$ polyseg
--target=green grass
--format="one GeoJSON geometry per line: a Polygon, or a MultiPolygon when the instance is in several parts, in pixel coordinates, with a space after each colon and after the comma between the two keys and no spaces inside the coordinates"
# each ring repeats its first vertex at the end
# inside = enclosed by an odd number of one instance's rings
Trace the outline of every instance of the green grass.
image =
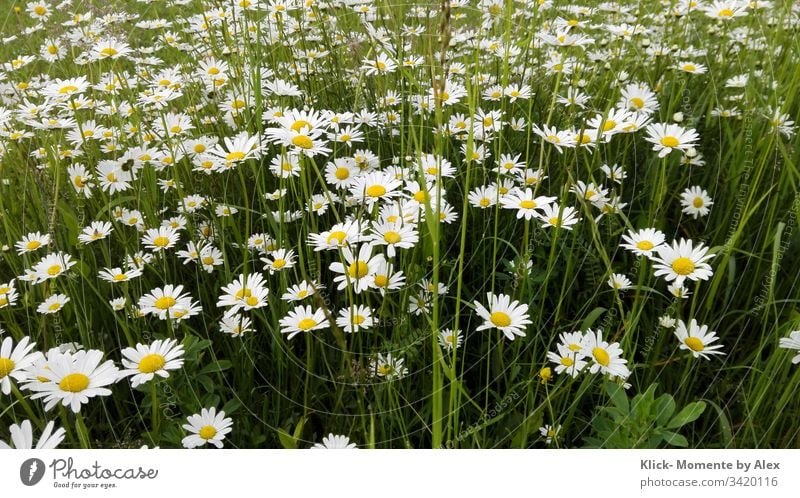
{"type": "MultiPolygon", "coordinates": [[[[266,23],[266,11],[239,12],[202,35],[182,31],[189,17],[231,6],[231,2],[194,2],[187,6],[127,1],[75,5],[75,13],[129,12],[141,19],[111,23],[99,37],[114,36],[137,49],[153,47],[160,63],[152,67],[123,58],[74,65],[90,35],[65,44],[66,56],[52,64],[40,59],[5,74],[2,106],[14,112],[26,98],[38,105],[41,78],[127,76],[131,78],[115,96],[90,88],[85,95],[100,104],[130,105],[133,113],[103,115],[96,110],[60,111],[82,127],[91,119],[115,131],[119,151],[103,152],[97,139],[83,143],[81,157],[64,158],[67,130],[37,130],[12,116],[0,141],[0,241],[11,247],[0,255],[0,284],[23,274],[47,252],[67,251],[78,263],[65,275],[35,286],[16,279],[19,301],[0,310],[0,325],[16,342],[29,335],[40,352],[69,341],[102,351],[119,365],[123,348],[175,337],[187,349],[183,369],[134,389],[126,379],[114,384],[111,396],[94,398],[76,415],[61,407],[48,411],[24,389],[0,396],[0,439],[8,440],[6,426],[31,418],[38,434],[49,419],[67,429],[67,447],[180,447],[186,417],[214,405],[235,421],[225,444],[234,447],[307,447],[332,431],[364,447],[544,447],[539,426],[561,425],[554,447],[582,447],[603,433],[600,412],[618,401],[599,374],[557,375],[543,383],[539,374],[562,332],[602,328],[605,340],[619,342],[630,370],[630,399],[656,383],[655,397],[668,392],[679,409],[702,400],[708,407],[680,432],[690,447],[797,447],[800,373],[778,341],[800,327],[798,310],[798,137],[779,134],[766,116],[770,106],[798,120],[798,14],[789,1],[727,21],[715,21],[698,12],[676,17],[658,2],[625,2],[628,15],[599,10],[585,17],[569,12],[570,3],[558,0],[549,8],[502,1],[493,21],[483,23],[476,5],[451,9],[449,21],[427,2],[375,2],[379,42],[351,8],[312,6],[315,19],[287,13],[295,22],[266,23]],[[423,205],[417,245],[399,250],[393,266],[405,275],[406,286],[392,293],[337,291],[329,265],[343,259],[339,251],[315,252],[306,240],[350,216],[376,221],[379,209],[332,204],[326,213],[289,221],[289,213],[307,208],[313,193],[345,198],[324,180],[326,162],[353,154],[357,148],[374,152],[383,170],[395,164],[408,167],[411,179],[426,184],[417,159],[430,152],[450,161],[457,172],[435,187],[459,217],[452,223],[438,223],[436,199],[423,205]],[[169,112],[186,112],[195,126],[185,137],[232,137],[242,130],[254,136],[275,125],[264,122],[270,107],[302,108],[340,112],[396,112],[394,125],[362,126],[366,141],[353,147],[328,143],[331,154],[302,158],[299,177],[279,178],[268,167],[282,146],[264,142],[263,156],[211,175],[195,172],[188,156],[158,170],[154,160],[140,171],[128,190],[110,195],[96,186],[90,199],[75,193],[66,167],[81,162],[89,169],[143,143],[169,112]],[[652,122],[672,123],[675,112],[683,113],[682,127],[697,129],[704,166],[681,165],[679,151],[659,159],[642,131],[615,135],[611,141],[558,151],[531,131],[531,124],[586,131],[589,120],[614,108],[620,97],[620,73],[655,90],[659,105],[652,122]],[[540,220],[523,221],[499,205],[481,210],[467,202],[469,190],[498,180],[494,162],[504,153],[519,154],[528,167],[548,175],[534,190],[576,210],[581,219],[571,230],[542,227],[540,220]],[[674,299],[649,262],[619,247],[626,230],[657,227],[671,240],[685,237],[712,248],[712,278],[688,283],[689,299],[674,299]],[[296,250],[296,266],[266,277],[270,305],[248,313],[256,330],[237,339],[219,331],[219,290],[242,274],[262,271],[261,255],[246,248],[249,236],[260,233],[273,237],[279,247],[296,250]],[[177,247],[155,256],[139,279],[112,285],[96,277],[101,268],[121,266],[125,256],[142,250],[141,233],[113,218],[115,208],[139,209],[149,229],[178,214],[182,198],[202,194],[209,205],[189,215],[177,247]],[[278,322],[295,306],[279,299],[289,286],[312,277],[326,286],[308,303],[334,317],[351,303],[370,306],[378,323],[371,330],[350,334],[336,326],[287,339],[278,322]],[[486,293],[506,294],[530,307],[526,335],[511,342],[496,330],[475,331],[482,322],[473,303],[486,304],[486,293]],[[142,295],[166,284],[182,284],[203,311],[179,323],[129,313],[142,295]],[[549,47],[534,40],[558,16],[587,22],[574,30],[596,39],[592,46],[551,48],[579,64],[571,74],[545,70],[549,47]],[[719,335],[725,356],[692,359],[658,318],[663,315],[707,325],[719,335]],[[501,110],[504,122],[522,118],[527,124],[519,132],[506,125],[486,143],[471,129],[460,139],[437,132],[457,113],[471,117],[479,110],[501,110]],[[162,109],[145,108],[138,99],[152,77],[168,67],[187,72],[178,97],[162,109]],[[448,78],[468,92],[457,104],[417,113],[412,97],[425,95],[458,63],[465,70],[448,78]],[[191,241],[199,244],[203,225],[211,228],[224,262],[210,273],[175,256],[191,241]],[[369,77],[360,68],[364,59],[385,51],[381,45],[422,57],[423,65],[369,77]],[[578,181],[605,185],[627,206],[606,215],[569,190],[578,181]],[[206,55],[228,62],[230,84],[211,94],[192,76],[206,55]],[[476,74],[489,74],[501,85],[526,82],[534,93],[530,99],[487,101],[476,74]],[[680,192],[697,184],[714,200],[710,215],[696,219],[681,213],[680,192]],[[369,360],[387,352],[404,359],[409,374],[392,382],[375,377],[369,360]],[[422,279],[448,286],[447,294],[428,294],[429,312],[413,315],[408,306],[422,279]],[[13,244],[36,230],[52,235],[51,245],[32,254],[17,255],[13,244]],[[110,237],[84,246],[76,242],[81,229],[96,220],[113,222],[110,237]],[[296,85],[306,97],[270,95],[258,82],[278,77],[296,85]],[[465,342],[452,352],[440,347],[437,333],[445,328],[460,328],[465,342]],[[39,315],[37,306],[55,292],[72,300],[56,315],[39,315]],[[653,31],[628,38],[614,36],[603,26],[627,22],[653,31]],[[579,88],[590,97],[586,110],[556,102],[570,88],[579,88]],[[519,57],[497,56],[475,46],[495,42],[520,48],[519,57]],[[232,93],[246,101],[239,115],[227,124],[222,107],[232,93]],[[634,287],[621,293],[605,284],[611,272],[627,274],[634,287]],[[620,164],[628,175],[620,185],[607,181],[600,167],[620,164]],[[149,31],[133,25],[142,19],[167,19],[173,26],[149,31]],[[688,74],[674,68],[682,60],[707,65],[706,74],[688,74]],[[700,53],[652,56],[646,48],[657,45],[700,53]],[[327,50],[329,54],[313,63],[298,57],[297,50],[327,50]],[[713,118],[711,110],[736,106],[739,117],[713,118]],[[114,312],[107,301],[127,297],[128,312],[114,312]],[[186,47],[163,44],[165,30],[174,33],[186,47]],[[215,216],[217,204],[236,207],[233,217],[215,216]],[[743,89],[725,86],[736,75],[749,75],[743,89]],[[410,16],[415,4],[435,12],[430,18],[410,16]],[[468,159],[480,144],[492,155],[486,160],[468,159]],[[380,102],[392,91],[403,100],[391,108],[380,102]],[[157,180],[173,179],[180,187],[164,193],[157,180]],[[403,35],[403,25],[421,27],[421,36],[403,35]],[[278,202],[264,197],[279,188],[287,192],[278,202]],[[14,140],[13,132],[25,130],[33,136],[14,140]]],[[[66,13],[54,12],[39,32],[21,33],[36,22],[23,10],[6,12],[2,32],[19,38],[0,46],[0,62],[38,53],[46,38],[67,36],[66,13]]],[[[148,146],[176,158],[181,137],[155,136],[148,146]]],[[[634,431],[634,415],[622,418],[617,432],[634,431]]],[[[642,423],[646,434],[657,426],[654,415],[642,423]]]]}

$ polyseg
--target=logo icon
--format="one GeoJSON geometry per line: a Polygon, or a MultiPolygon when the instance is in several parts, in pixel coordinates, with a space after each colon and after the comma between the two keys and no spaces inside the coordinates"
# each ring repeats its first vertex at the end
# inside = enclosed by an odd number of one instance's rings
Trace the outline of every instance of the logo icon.
{"type": "Polygon", "coordinates": [[[23,462],[20,468],[20,478],[23,484],[27,486],[33,486],[39,483],[43,477],[45,472],[45,465],[43,461],[37,458],[30,458],[23,462]]]}

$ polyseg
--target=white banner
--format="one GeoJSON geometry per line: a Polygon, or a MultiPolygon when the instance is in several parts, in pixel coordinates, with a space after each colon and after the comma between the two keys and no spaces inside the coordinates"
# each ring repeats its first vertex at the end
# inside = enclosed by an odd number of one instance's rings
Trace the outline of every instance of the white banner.
{"type": "Polygon", "coordinates": [[[707,497],[797,496],[800,491],[800,450],[668,450],[652,451],[596,450],[356,450],[333,451],[317,450],[215,450],[197,451],[173,450],[74,450],[0,451],[0,487],[3,497],[51,496],[168,497],[174,496],[231,497],[231,493],[259,491],[257,496],[330,496],[384,498],[422,496],[522,496],[632,496],[707,497]]]}

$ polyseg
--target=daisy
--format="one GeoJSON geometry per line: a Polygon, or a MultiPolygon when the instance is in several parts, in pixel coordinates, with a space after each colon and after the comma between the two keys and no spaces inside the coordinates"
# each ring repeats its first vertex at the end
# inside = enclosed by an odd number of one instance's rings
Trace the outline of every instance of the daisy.
{"type": "Polygon", "coordinates": [[[706,216],[710,210],[709,208],[713,203],[706,190],[698,186],[693,186],[688,188],[681,193],[681,204],[683,207],[682,212],[696,219],[700,216],[706,216]]]}
{"type": "Polygon", "coordinates": [[[391,353],[387,353],[385,357],[382,353],[378,353],[377,357],[371,360],[370,365],[370,370],[378,377],[383,378],[388,381],[402,378],[408,373],[408,369],[404,365],[404,358],[394,358],[391,353]]]}
{"type": "Polygon", "coordinates": [[[372,328],[373,324],[372,311],[369,307],[362,305],[355,305],[348,308],[341,309],[336,320],[337,326],[341,327],[345,332],[352,333],[372,328]]]}
{"type": "Polygon", "coordinates": [[[488,309],[484,307],[481,303],[474,301],[475,308],[478,315],[486,321],[476,329],[479,331],[492,328],[497,329],[504,333],[507,338],[512,341],[518,336],[525,336],[525,326],[532,323],[528,318],[528,304],[521,304],[517,301],[511,301],[510,296],[502,294],[498,296],[487,292],[488,309]]]}
{"type": "Polygon", "coordinates": [[[33,283],[38,284],[48,280],[56,278],[64,273],[77,263],[70,255],[62,252],[57,252],[44,257],[31,269],[35,278],[33,283]]]}
{"type": "Polygon", "coordinates": [[[380,254],[375,264],[374,273],[369,283],[369,287],[377,289],[383,297],[387,291],[399,290],[404,286],[405,278],[402,271],[394,271],[394,265],[389,262],[380,254]]]}
{"type": "Polygon", "coordinates": [[[337,189],[345,189],[349,187],[360,172],[354,159],[349,156],[344,158],[337,158],[332,161],[327,163],[325,167],[325,180],[328,184],[337,189]]]}
{"type": "Polygon", "coordinates": [[[110,222],[95,221],[90,224],[90,226],[84,228],[78,237],[79,243],[87,244],[98,240],[105,239],[111,232],[113,230],[110,222]]]}
{"type": "Polygon", "coordinates": [[[384,258],[380,254],[373,256],[372,253],[374,246],[371,244],[362,244],[357,253],[353,252],[350,247],[346,247],[341,250],[341,255],[345,262],[336,261],[330,264],[329,269],[338,275],[334,278],[334,282],[338,283],[337,290],[344,290],[348,285],[352,285],[355,292],[359,293],[366,290],[370,286],[371,277],[375,272],[377,265],[384,258]]]}
{"type": "Polygon", "coordinates": [[[394,72],[398,66],[395,61],[385,54],[379,54],[373,59],[367,58],[363,59],[361,68],[365,71],[366,75],[371,76],[381,74],[386,74],[394,72]]]}
{"type": "Polygon", "coordinates": [[[719,351],[723,346],[718,344],[712,346],[708,346],[719,339],[714,331],[708,332],[708,325],[699,326],[696,320],[692,319],[688,326],[683,320],[678,320],[674,333],[677,338],[681,342],[680,349],[690,351],[694,358],[701,357],[705,359],[709,359],[708,355],[719,354],[723,355],[726,353],[719,351]]]}
{"type": "Polygon", "coordinates": [[[14,305],[18,297],[18,293],[14,286],[14,280],[9,281],[11,282],[5,283],[0,283],[0,309],[10,306],[14,305]]]}
{"type": "Polygon", "coordinates": [[[242,337],[246,333],[253,331],[251,319],[238,313],[234,313],[230,314],[224,315],[219,324],[221,332],[238,337],[242,337]]]}
{"type": "Polygon", "coordinates": [[[242,274],[233,282],[222,288],[223,293],[217,303],[217,307],[230,307],[226,314],[236,313],[241,310],[246,311],[263,307],[268,305],[267,297],[268,299],[269,290],[265,284],[264,277],[259,273],[251,273],[246,276],[242,274]]]}
{"type": "Polygon", "coordinates": [[[113,283],[125,282],[142,275],[143,271],[141,268],[132,268],[125,271],[118,267],[113,268],[105,268],[99,272],[98,276],[103,280],[113,283]]]}
{"type": "Polygon", "coordinates": [[[33,444],[33,432],[30,420],[24,420],[20,425],[12,424],[9,430],[11,437],[11,445],[0,440],[0,449],[35,449],[39,450],[50,449],[54,449],[64,440],[66,431],[63,427],[53,431],[55,422],[50,420],[45,427],[41,436],[35,446],[33,444]]]}
{"type": "Polygon", "coordinates": [[[707,280],[713,273],[707,261],[715,256],[708,253],[708,248],[701,243],[694,247],[691,239],[680,239],[680,241],[673,241],[672,246],[662,245],[655,249],[657,255],[651,258],[654,262],[655,276],[663,276],[669,282],[675,281],[676,285],[680,285],[687,278],[693,281],[702,280],[707,280]]]}
{"type": "Polygon", "coordinates": [[[392,259],[396,253],[396,248],[407,249],[414,247],[420,238],[414,224],[403,224],[396,222],[392,223],[386,222],[375,222],[372,227],[371,243],[375,245],[387,245],[387,256],[392,259]]]}
{"type": "Polygon", "coordinates": [[[545,438],[545,443],[549,445],[553,440],[557,438],[562,426],[558,425],[552,426],[548,424],[546,424],[539,428],[540,435],[545,438]]]}
{"type": "Polygon", "coordinates": [[[30,390],[35,392],[30,399],[43,398],[45,404],[44,409],[48,411],[59,403],[66,407],[70,407],[74,413],[80,412],[82,404],[88,403],[89,399],[96,396],[106,396],[111,395],[111,390],[105,387],[114,383],[118,380],[118,369],[111,360],[101,363],[103,352],[98,350],[80,350],[74,353],[67,352],[50,354],[46,365],[39,369],[25,387],[30,390]]]}
{"type": "Polygon", "coordinates": [[[676,124],[662,123],[652,123],[645,128],[648,136],[644,139],[653,144],[653,150],[659,153],[658,157],[663,158],[675,149],[684,152],[696,146],[699,136],[694,129],[686,129],[676,124]]]}
{"type": "Polygon", "coordinates": [[[187,418],[188,423],[181,426],[191,434],[182,439],[182,444],[184,448],[195,448],[209,443],[217,448],[222,448],[226,434],[231,433],[233,422],[231,418],[226,418],[224,410],[217,413],[215,406],[208,409],[203,408],[200,414],[196,414],[192,415],[187,418]]]}
{"type": "Polygon", "coordinates": [[[637,231],[629,230],[627,234],[621,237],[626,242],[620,246],[629,250],[638,256],[644,256],[651,257],[654,251],[664,243],[665,235],[660,231],[654,228],[647,228],[637,231]]]}
{"type": "Polygon", "coordinates": [[[24,382],[27,378],[27,374],[24,370],[35,362],[42,354],[38,352],[31,352],[35,345],[35,343],[30,342],[30,338],[26,336],[21,339],[14,348],[12,337],[6,337],[0,346],[0,390],[6,395],[10,394],[11,390],[11,380],[12,378],[18,382],[24,382]]]}
{"type": "Polygon", "coordinates": [[[37,250],[50,244],[51,238],[49,234],[42,235],[39,231],[34,233],[30,233],[25,236],[19,241],[14,244],[18,255],[26,254],[37,250]]]}
{"type": "Polygon", "coordinates": [[[280,333],[290,334],[286,338],[290,340],[299,333],[328,328],[329,323],[322,309],[312,310],[311,306],[297,306],[278,322],[281,327],[280,333]]]}
{"type": "Polygon", "coordinates": [[[579,222],[580,220],[577,216],[577,210],[571,206],[567,206],[562,209],[556,203],[543,206],[543,213],[537,213],[537,217],[543,222],[542,227],[546,228],[549,227],[563,228],[567,230],[571,230],[573,225],[579,222]]]}
{"type": "Polygon", "coordinates": [[[525,190],[516,194],[509,193],[500,199],[502,207],[506,209],[517,209],[516,217],[519,219],[524,218],[529,220],[536,215],[536,209],[543,209],[548,205],[556,200],[556,197],[540,196],[534,198],[533,189],[527,188],[525,190]]]}
{"type": "Polygon", "coordinates": [[[265,263],[265,269],[268,270],[271,275],[277,272],[285,270],[293,267],[295,263],[294,258],[295,258],[295,254],[294,250],[279,249],[275,251],[272,251],[269,256],[260,258],[261,261],[265,263]]]}
{"type": "Polygon", "coordinates": [[[707,71],[707,67],[705,65],[693,62],[685,61],[680,61],[675,67],[680,71],[692,74],[703,74],[707,71]]]}
{"type": "Polygon", "coordinates": [[[242,132],[232,138],[228,137],[224,137],[224,147],[218,143],[213,147],[209,149],[209,153],[220,158],[224,161],[226,167],[229,168],[250,158],[259,158],[261,149],[259,143],[259,136],[251,136],[246,132],[242,132]]]}
{"type": "Polygon", "coordinates": [[[37,312],[41,314],[54,314],[60,311],[66,303],[70,301],[69,297],[63,294],[56,294],[49,297],[42,303],[37,307],[37,312]]]}
{"type": "Polygon", "coordinates": [[[576,350],[567,345],[561,344],[557,344],[557,352],[548,352],[547,356],[550,361],[556,364],[555,370],[557,374],[566,373],[574,378],[578,375],[587,364],[583,355],[579,352],[580,349],[576,350]]]}
{"type": "Polygon", "coordinates": [[[138,305],[143,315],[152,314],[157,315],[159,319],[164,320],[168,318],[184,318],[186,311],[193,311],[196,307],[193,303],[189,294],[181,294],[184,285],[166,285],[162,288],[155,288],[150,293],[143,296],[139,299],[138,305]]]}
{"type": "Polygon", "coordinates": [[[96,60],[109,59],[118,59],[130,53],[131,49],[127,43],[120,42],[113,38],[109,38],[98,41],[92,49],[92,55],[96,60]]]}
{"type": "Polygon", "coordinates": [[[402,184],[399,180],[382,172],[373,172],[357,177],[349,187],[350,192],[357,202],[366,204],[367,208],[371,209],[376,202],[390,199],[399,195],[398,189],[402,184]]]}
{"type": "Polygon", "coordinates": [[[470,205],[483,209],[491,207],[495,205],[499,194],[493,186],[481,186],[470,191],[468,198],[470,205]]]}
{"type": "Polygon", "coordinates": [[[165,251],[168,249],[173,248],[180,238],[180,232],[171,226],[160,226],[159,228],[147,229],[141,240],[145,247],[153,252],[165,251]]]}
{"type": "Polygon", "coordinates": [[[349,437],[342,435],[335,435],[331,432],[327,437],[323,437],[322,443],[317,443],[313,445],[311,449],[357,449],[356,444],[354,443],[350,443],[349,437]]]}
{"type": "Polygon", "coordinates": [[[592,363],[589,372],[593,374],[598,372],[622,378],[626,378],[631,374],[626,365],[627,361],[621,357],[623,352],[617,343],[610,344],[602,339],[602,330],[593,331],[588,328],[583,339],[582,348],[579,353],[587,358],[592,358],[592,363]]]}
{"type": "MultiPolygon", "coordinates": [[[[779,347],[781,348],[792,349],[800,351],[800,330],[790,332],[789,337],[781,338],[779,342],[779,347]]],[[[791,359],[793,364],[797,364],[800,363],[800,352],[791,359]]]]}
{"type": "Polygon", "coordinates": [[[304,281],[292,286],[281,296],[281,300],[288,302],[293,302],[300,301],[316,293],[318,288],[321,288],[320,284],[313,282],[304,281]]]}
{"type": "Polygon", "coordinates": [[[632,283],[628,277],[622,274],[616,273],[612,273],[607,282],[610,287],[617,290],[625,290],[631,287],[632,283]]]}
{"type": "Polygon", "coordinates": [[[438,339],[440,346],[448,351],[459,348],[462,344],[463,340],[462,334],[460,330],[453,331],[450,327],[439,332],[438,339]]]}
{"type": "Polygon", "coordinates": [[[178,345],[175,339],[157,340],[149,345],[137,344],[135,348],[129,347],[122,350],[122,363],[125,369],[119,372],[120,378],[131,376],[131,384],[134,388],[153,379],[155,374],[165,379],[170,376],[168,370],[175,370],[182,367],[184,351],[182,345],[178,345]]]}

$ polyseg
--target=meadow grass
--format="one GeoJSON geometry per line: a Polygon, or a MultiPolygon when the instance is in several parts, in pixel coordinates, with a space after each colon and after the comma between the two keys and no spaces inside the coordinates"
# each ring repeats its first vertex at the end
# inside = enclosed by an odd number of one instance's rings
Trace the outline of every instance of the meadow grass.
{"type": "Polygon", "coordinates": [[[685,6],[685,2],[496,1],[430,2],[345,1],[273,2],[114,1],[15,4],[5,12],[2,27],[0,206],[0,279],[19,294],[0,309],[3,338],[30,338],[42,354],[51,348],[97,350],[120,366],[123,349],[173,338],[184,347],[182,367],[135,387],[124,376],[76,413],[65,405],[46,409],[26,386],[42,381],[28,369],[0,399],[0,439],[7,440],[5,427],[28,419],[39,432],[49,420],[66,429],[64,447],[181,447],[186,417],[214,406],[234,422],[223,443],[232,447],[308,447],[330,433],[346,435],[361,448],[580,447],[584,446],[797,447],[800,371],[780,341],[799,328],[797,274],[798,150],[798,8],[790,2],[727,2],[740,17],[685,6]],[[346,237],[356,254],[388,212],[414,229],[419,240],[389,256],[385,244],[372,249],[405,278],[396,290],[357,289],[362,278],[375,280],[377,263],[368,263],[363,278],[340,246],[317,251],[309,238],[349,219],[357,232],[346,237]],[[655,271],[659,262],[621,247],[623,235],[649,227],[663,231],[667,246],[683,237],[710,249],[711,274],[672,291],[655,271]],[[601,357],[581,354],[587,365],[578,375],[557,374],[547,352],[556,352],[561,333],[590,330],[619,345],[627,374],[609,376],[601,357]],[[221,332],[223,288],[242,275],[262,274],[270,293],[259,305],[233,316],[252,320],[252,330],[239,335],[221,332]],[[400,195],[375,200],[326,180],[327,164],[347,158],[357,176],[401,177],[400,195]],[[477,305],[490,306],[486,293],[508,296],[526,307],[522,335],[508,336],[477,315],[477,305]],[[165,320],[143,311],[141,297],[167,285],[182,285],[199,309],[165,320]],[[724,355],[694,356],[673,334],[675,323],[693,320],[717,333],[724,355]],[[645,130],[659,122],[697,131],[697,140],[660,158],[645,130]],[[555,215],[521,218],[500,199],[529,188],[555,208],[555,215]],[[288,337],[283,321],[300,303],[322,312],[329,326],[288,337]],[[55,278],[26,278],[42,256],[68,253],[76,264],[55,278]],[[625,89],[636,82],[653,94],[655,107],[622,104],[624,123],[609,123],[625,89]],[[335,323],[340,311],[356,305],[370,308],[374,326],[354,333],[335,323]],[[177,216],[176,246],[147,248],[142,236],[177,216]],[[218,248],[220,256],[210,271],[176,253],[189,245],[218,248]],[[713,201],[707,214],[693,217],[681,194],[695,185],[713,201]],[[517,189],[505,194],[494,188],[486,208],[469,202],[470,191],[506,182],[517,189]],[[142,268],[141,276],[117,284],[97,277],[103,268],[142,268]],[[84,228],[96,221],[111,222],[111,234],[89,243],[77,242],[84,228]],[[268,272],[262,259],[278,249],[294,250],[294,263],[268,272]],[[20,254],[14,246],[32,231],[50,235],[49,245],[20,254]],[[679,436],[667,435],[669,404],[689,408],[679,436]],[[298,304],[280,297],[301,281],[316,282],[316,292],[298,304]],[[502,154],[518,155],[523,175],[497,172],[502,154]],[[70,299],[54,314],[38,312],[39,304],[59,293],[70,299]],[[238,134],[256,139],[239,160],[228,140],[238,134]],[[58,85],[81,76],[98,86],[58,93],[58,85]],[[461,330],[461,346],[449,349],[438,337],[443,329],[461,330]],[[364,134],[362,143],[332,140],[348,124],[364,134]],[[128,186],[95,171],[104,161],[120,175],[133,173],[128,186]],[[606,284],[614,272],[632,280],[625,290],[606,284]],[[528,98],[502,94],[511,84],[530,87],[528,98]],[[199,63],[212,59],[228,68],[210,76],[199,63]],[[585,106],[558,101],[569,92],[582,92],[585,106]],[[600,168],[617,164],[626,175],[616,182],[600,168]],[[308,128],[279,120],[294,108],[308,128]],[[78,184],[68,168],[77,163],[89,172],[78,184]],[[110,39],[125,44],[131,51],[103,52],[110,39]],[[578,223],[551,226],[573,208],[578,223]],[[340,289],[331,265],[339,262],[346,269],[340,289]],[[633,410],[611,421],[604,416],[623,405],[633,410]],[[191,148],[198,137],[209,139],[206,153],[191,148]],[[562,146],[555,144],[544,127],[559,129],[562,146]],[[327,111],[317,124],[302,111],[327,111]],[[177,112],[192,126],[172,127],[177,112]],[[499,99],[486,93],[494,84],[502,87],[499,99]],[[296,140],[298,132],[325,152],[296,140]],[[374,64],[384,54],[396,67],[374,64]],[[43,57],[53,43],[58,59],[43,57]],[[109,301],[124,298],[119,311],[109,301]]]}

